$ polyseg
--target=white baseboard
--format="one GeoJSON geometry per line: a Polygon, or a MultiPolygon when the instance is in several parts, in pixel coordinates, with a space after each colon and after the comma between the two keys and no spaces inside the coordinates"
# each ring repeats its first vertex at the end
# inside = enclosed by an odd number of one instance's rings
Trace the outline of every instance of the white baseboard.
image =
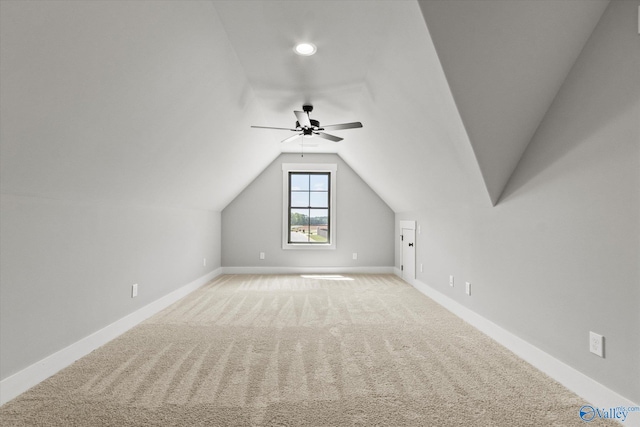
{"type": "MultiPolygon", "coordinates": [[[[499,326],[419,280],[404,280],[437,303],[490,337],[514,353],[518,356],[583,398],[589,403],[601,408],[624,406],[640,406],[587,376],[570,366],[499,326]]],[[[636,420],[634,414],[630,413],[624,425],[640,425],[640,413],[636,420]]],[[[395,274],[402,278],[402,273],[398,268],[394,268],[395,274]]]]}
{"type": "Polygon", "coordinates": [[[395,270],[394,267],[222,267],[223,274],[311,274],[315,273],[320,274],[394,274],[395,270]]]}
{"type": "Polygon", "coordinates": [[[213,271],[145,306],[90,335],[8,377],[0,382],[0,406],[61,370],[92,351],[117,337],[153,315],[187,295],[222,274],[222,267],[213,271]]]}
{"type": "MultiPolygon", "coordinates": [[[[108,342],[222,274],[287,274],[310,273],[393,274],[402,277],[401,271],[394,267],[326,267],[322,268],[290,267],[221,267],[157,300],[71,345],[39,361],[0,382],[0,405],[4,404],[92,351],[108,342]]],[[[602,408],[621,406],[640,406],[518,337],[429,286],[417,280],[412,280],[407,282],[433,300],[513,352],[517,355],[592,404],[602,408]]],[[[630,417],[624,424],[631,426],[640,425],[636,419],[630,417]]]]}

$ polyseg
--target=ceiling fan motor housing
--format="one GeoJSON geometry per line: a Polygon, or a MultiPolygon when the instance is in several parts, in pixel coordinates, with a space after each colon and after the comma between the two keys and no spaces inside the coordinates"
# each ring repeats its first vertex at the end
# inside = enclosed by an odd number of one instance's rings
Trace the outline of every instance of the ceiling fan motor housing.
{"type": "Polygon", "coordinates": [[[309,128],[302,128],[299,122],[300,121],[296,121],[296,128],[301,128],[302,131],[303,129],[304,135],[310,135],[312,135],[311,134],[313,130],[317,130],[320,128],[320,124],[318,120],[310,119],[311,127],[309,128]]]}

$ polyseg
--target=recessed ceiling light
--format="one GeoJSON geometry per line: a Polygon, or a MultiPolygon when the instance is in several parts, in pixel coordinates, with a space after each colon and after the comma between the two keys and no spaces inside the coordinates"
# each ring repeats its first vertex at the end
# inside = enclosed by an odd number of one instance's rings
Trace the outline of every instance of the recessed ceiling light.
{"type": "Polygon", "coordinates": [[[298,43],[294,48],[294,52],[299,55],[306,56],[310,56],[314,54],[315,54],[317,49],[315,45],[311,43],[298,43]]]}

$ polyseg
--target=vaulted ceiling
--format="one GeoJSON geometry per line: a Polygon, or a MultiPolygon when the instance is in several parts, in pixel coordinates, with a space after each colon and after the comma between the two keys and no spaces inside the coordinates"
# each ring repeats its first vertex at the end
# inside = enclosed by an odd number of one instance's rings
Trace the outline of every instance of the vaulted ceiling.
{"type": "Polygon", "coordinates": [[[305,142],[305,152],[336,152],[397,212],[424,209],[461,198],[473,203],[495,204],[569,71],[607,5],[607,0],[574,0],[324,1],[86,1],[24,2],[0,1],[0,92],[1,192],[65,199],[175,206],[220,211],[280,153],[301,151],[300,141],[280,144],[289,132],[253,129],[249,125],[289,127],[296,121],[292,112],[308,102],[314,105],[312,116],[323,124],[362,121],[364,128],[334,132],[345,139],[337,144],[315,138],[305,142]],[[301,57],[292,53],[294,43],[311,40],[319,48],[315,56],[301,57]]]}

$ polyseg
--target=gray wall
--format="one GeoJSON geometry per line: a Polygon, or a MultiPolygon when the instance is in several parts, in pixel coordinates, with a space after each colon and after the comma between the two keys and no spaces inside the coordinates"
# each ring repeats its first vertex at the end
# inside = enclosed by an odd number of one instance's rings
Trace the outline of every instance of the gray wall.
{"type": "Polygon", "coordinates": [[[637,1],[613,1],[609,6],[577,61],[529,146],[498,205],[494,208],[478,207],[463,200],[426,211],[398,213],[395,219],[415,219],[423,232],[417,236],[417,263],[424,263],[424,273],[417,273],[417,278],[629,399],[640,403],[640,125],[640,37],[637,33],[637,1]],[[588,331],[594,331],[605,336],[605,359],[595,356],[588,351],[588,331]],[[472,282],[472,296],[464,296],[464,281],[472,282]],[[456,285],[452,289],[448,284],[449,274],[455,275],[456,285]]]}
{"type": "Polygon", "coordinates": [[[298,154],[282,154],[233,201],[222,211],[222,266],[227,267],[346,267],[393,266],[394,255],[393,232],[394,213],[340,157],[334,154],[305,154],[303,158],[298,154]],[[282,250],[282,163],[306,163],[334,163],[338,165],[336,186],[337,244],[336,250],[282,250]],[[265,252],[265,260],[259,260],[259,252],[265,252]],[[352,252],[358,252],[358,260],[352,260],[352,252]]]}
{"type": "Polygon", "coordinates": [[[85,337],[180,287],[193,281],[220,267],[220,213],[208,211],[68,201],[2,194],[1,199],[0,296],[0,374],[2,379],[85,337]],[[139,283],[139,296],[131,299],[132,283],[139,283]],[[207,258],[207,267],[203,266],[203,258],[207,258]]]}

